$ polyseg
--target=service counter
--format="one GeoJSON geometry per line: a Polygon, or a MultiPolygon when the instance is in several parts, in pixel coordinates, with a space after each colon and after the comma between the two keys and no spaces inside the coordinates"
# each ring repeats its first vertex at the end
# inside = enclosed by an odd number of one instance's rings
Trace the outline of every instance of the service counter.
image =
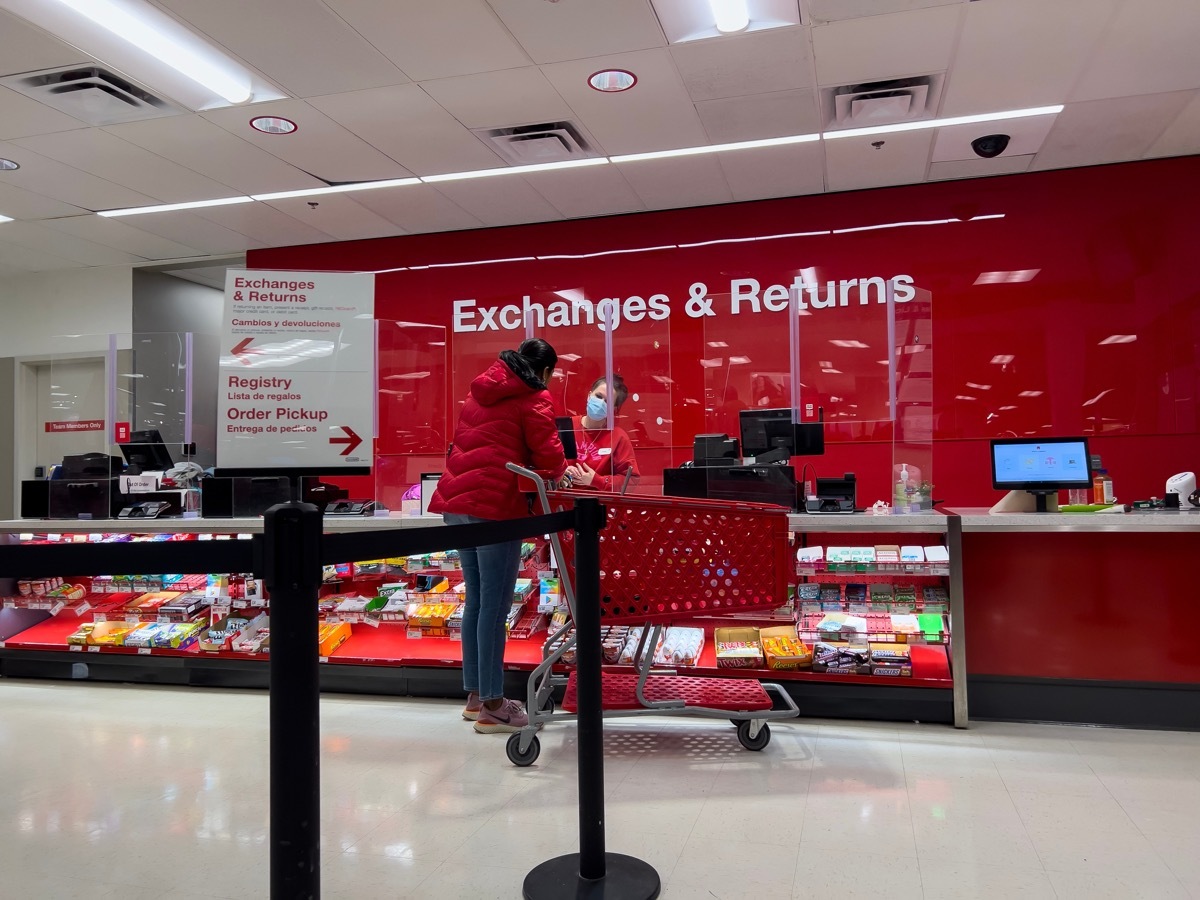
{"type": "Polygon", "coordinates": [[[1134,726],[1200,729],[1200,641],[1196,630],[1199,593],[1193,571],[1200,558],[1200,510],[1111,513],[988,513],[987,509],[957,508],[948,511],[961,518],[964,619],[961,637],[965,642],[969,704],[971,717],[1134,726]]]}

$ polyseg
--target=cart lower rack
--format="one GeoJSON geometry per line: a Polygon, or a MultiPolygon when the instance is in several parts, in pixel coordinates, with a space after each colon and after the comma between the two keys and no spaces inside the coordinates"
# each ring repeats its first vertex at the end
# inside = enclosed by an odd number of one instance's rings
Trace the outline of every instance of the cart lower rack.
{"type": "MultiPolygon", "coordinates": [[[[735,725],[740,742],[749,750],[763,750],[770,741],[769,721],[799,716],[798,706],[781,686],[747,678],[705,678],[677,675],[669,666],[655,665],[655,653],[664,625],[699,615],[712,616],[778,609],[788,601],[790,556],[786,509],[760,504],[601,494],[607,517],[600,539],[601,619],[607,625],[643,625],[631,670],[602,673],[604,717],[680,715],[727,720],[735,725]]],[[[543,660],[528,678],[527,705],[530,725],[510,736],[506,750],[511,763],[530,766],[541,754],[537,732],[545,723],[575,718],[575,673],[562,674],[565,660],[575,649],[575,634],[570,621],[551,632],[543,647],[543,660]],[[551,695],[556,688],[566,689],[562,711],[556,711],[551,695]]],[[[572,542],[551,534],[570,617],[575,618],[574,557],[572,542]]],[[[551,492],[535,473],[510,464],[509,468],[535,483],[543,513],[567,506],[576,496],[598,497],[594,492],[551,492]]]]}

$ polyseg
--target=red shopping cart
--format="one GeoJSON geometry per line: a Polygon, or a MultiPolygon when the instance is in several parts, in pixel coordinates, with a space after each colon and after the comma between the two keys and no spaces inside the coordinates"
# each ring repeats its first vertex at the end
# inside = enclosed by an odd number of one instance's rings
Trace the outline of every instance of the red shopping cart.
{"type": "MultiPolygon", "coordinates": [[[[604,717],[680,715],[729,720],[736,727],[738,739],[747,750],[763,750],[771,740],[767,721],[797,717],[800,709],[779,684],[760,683],[758,679],[680,675],[671,667],[654,661],[664,625],[701,616],[717,616],[779,609],[788,601],[790,548],[786,509],[762,504],[605,494],[602,499],[608,518],[600,536],[601,625],[637,625],[642,629],[632,656],[633,672],[605,670],[601,675],[604,717]]],[[[545,723],[575,718],[575,673],[566,664],[575,648],[574,534],[550,535],[569,612],[568,622],[552,630],[543,646],[543,660],[529,676],[527,694],[529,726],[509,738],[506,749],[510,761],[517,766],[531,766],[541,751],[536,731],[545,723]],[[565,689],[562,711],[556,711],[552,697],[555,688],[565,689]]],[[[510,463],[508,468],[534,482],[543,513],[568,507],[575,497],[597,497],[596,492],[551,491],[535,473],[510,463]]]]}

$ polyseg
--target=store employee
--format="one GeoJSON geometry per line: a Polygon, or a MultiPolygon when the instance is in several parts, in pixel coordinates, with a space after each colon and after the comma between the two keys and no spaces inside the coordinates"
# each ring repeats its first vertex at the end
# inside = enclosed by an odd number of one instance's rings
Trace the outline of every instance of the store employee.
{"type": "MultiPolygon", "coordinates": [[[[624,429],[615,426],[610,432],[607,428],[608,406],[608,383],[603,375],[592,384],[587,399],[586,412],[579,420],[574,434],[578,454],[578,460],[567,469],[574,486],[607,491],[616,491],[622,489],[627,473],[632,472],[633,479],[639,475],[632,443],[624,429]]],[[[613,374],[612,379],[614,417],[627,399],[628,391],[622,376],[613,374]]]]}

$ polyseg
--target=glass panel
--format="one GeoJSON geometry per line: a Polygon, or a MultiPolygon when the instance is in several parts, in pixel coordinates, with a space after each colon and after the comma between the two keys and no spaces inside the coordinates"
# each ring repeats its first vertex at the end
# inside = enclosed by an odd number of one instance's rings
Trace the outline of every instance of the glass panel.
{"type": "Polygon", "coordinates": [[[379,320],[377,324],[377,434],[373,492],[374,501],[384,509],[415,514],[421,511],[421,475],[442,472],[450,438],[446,420],[449,369],[447,363],[447,333],[444,327],[411,322],[379,320]]]}

